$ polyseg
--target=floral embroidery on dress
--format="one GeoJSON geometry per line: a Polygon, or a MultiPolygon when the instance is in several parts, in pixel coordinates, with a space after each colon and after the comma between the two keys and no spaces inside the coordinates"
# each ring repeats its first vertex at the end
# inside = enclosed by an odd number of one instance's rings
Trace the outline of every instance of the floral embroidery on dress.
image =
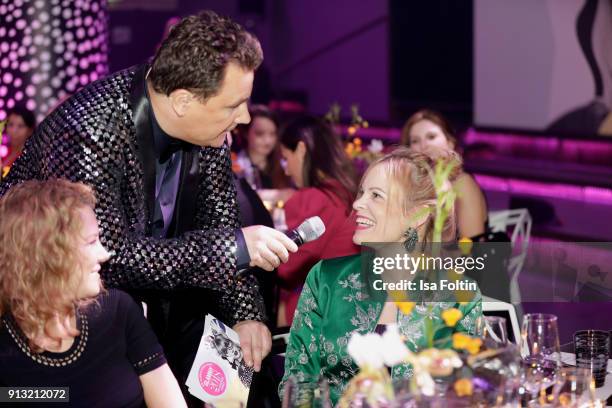
{"type": "MultiPolygon", "coordinates": [[[[331,272],[331,268],[326,270],[324,262],[313,279],[307,281],[299,301],[291,331],[291,336],[287,350],[285,373],[280,389],[291,375],[299,383],[304,383],[304,389],[311,389],[322,377],[328,381],[332,395],[338,397],[344,392],[351,378],[357,374],[358,368],[348,354],[347,347],[349,339],[354,332],[364,334],[374,332],[384,305],[384,299],[376,300],[370,299],[360,273],[341,274],[337,280],[324,281],[331,272]],[[323,285],[320,294],[314,283],[323,285]],[[322,293],[326,293],[325,297],[319,298],[322,293]]],[[[405,315],[398,311],[397,321],[400,332],[406,339],[408,347],[415,352],[426,346],[425,322],[431,318],[434,330],[450,331],[440,317],[442,311],[452,307],[459,307],[465,314],[456,326],[456,330],[473,332],[476,318],[481,314],[480,299],[465,305],[458,306],[456,302],[451,302],[434,295],[429,303],[417,304],[409,315],[405,315]]],[[[405,379],[413,376],[413,367],[407,363],[394,366],[391,375],[395,379],[405,379]]]]}

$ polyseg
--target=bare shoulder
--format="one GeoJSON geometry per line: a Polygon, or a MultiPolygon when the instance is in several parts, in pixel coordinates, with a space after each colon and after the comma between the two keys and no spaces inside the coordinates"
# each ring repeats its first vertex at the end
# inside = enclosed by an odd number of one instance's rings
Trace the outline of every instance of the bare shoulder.
{"type": "Polygon", "coordinates": [[[470,194],[478,193],[482,194],[482,190],[476,181],[473,176],[468,173],[463,172],[458,175],[454,182],[455,187],[458,191],[463,193],[470,194]]]}

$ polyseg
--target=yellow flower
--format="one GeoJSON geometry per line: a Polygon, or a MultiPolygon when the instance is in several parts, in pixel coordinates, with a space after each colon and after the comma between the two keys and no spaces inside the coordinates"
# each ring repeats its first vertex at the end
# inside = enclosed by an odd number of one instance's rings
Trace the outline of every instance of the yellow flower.
{"type": "Polygon", "coordinates": [[[389,296],[403,314],[408,315],[411,313],[415,305],[415,302],[411,302],[407,301],[407,297],[404,291],[397,290],[389,290],[389,296]]]}
{"type": "Polygon", "coordinates": [[[452,327],[454,327],[457,323],[463,316],[462,312],[459,309],[453,308],[445,310],[441,313],[441,316],[447,326],[452,327]]]}
{"type": "Polygon", "coordinates": [[[357,137],[353,139],[353,141],[355,145],[360,146],[362,143],[361,139],[357,137]]]}
{"type": "Polygon", "coordinates": [[[470,254],[473,246],[473,242],[470,238],[464,237],[460,239],[459,238],[458,244],[459,248],[464,256],[466,256],[470,254]]]}
{"type": "Polygon", "coordinates": [[[453,348],[460,350],[466,350],[473,355],[478,353],[480,349],[483,341],[479,338],[472,338],[469,336],[462,333],[456,333],[452,335],[453,344],[453,348]]]}
{"type": "Polygon", "coordinates": [[[454,383],[454,390],[458,397],[471,396],[473,391],[473,386],[471,380],[467,378],[463,378],[458,380],[454,383]]]}
{"type": "Polygon", "coordinates": [[[347,133],[352,136],[352,135],[356,133],[357,130],[355,126],[349,126],[347,129],[347,133]]]}
{"type": "Polygon", "coordinates": [[[350,142],[346,145],[345,150],[346,153],[349,157],[353,158],[355,154],[354,148],[355,148],[354,144],[350,142]]]}
{"type": "Polygon", "coordinates": [[[474,338],[470,340],[470,341],[467,348],[466,349],[471,355],[475,355],[479,352],[482,345],[482,340],[479,338],[474,338]]]}
{"type": "Polygon", "coordinates": [[[396,302],[396,304],[400,311],[405,315],[409,315],[412,311],[416,303],[412,302],[396,302]]]}
{"type": "Polygon", "coordinates": [[[362,127],[367,128],[369,127],[369,123],[367,121],[363,121],[362,123],[362,127]]]}
{"type": "Polygon", "coordinates": [[[458,349],[465,349],[468,345],[471,339],[469,336],[462,333],[454,333],[452,337],[453,343],[453,348],[458,349]]]}

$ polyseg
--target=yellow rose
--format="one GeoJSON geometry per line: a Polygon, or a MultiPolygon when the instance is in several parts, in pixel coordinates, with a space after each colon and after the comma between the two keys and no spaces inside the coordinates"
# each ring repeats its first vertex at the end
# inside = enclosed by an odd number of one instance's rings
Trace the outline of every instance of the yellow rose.
{"type": "Polygon", "coordinates": [[[416,303],[412,302],[395,302],[399,310],[405,315],[409,315],[412,311],[416,303]]]}
{"type": "Polygon", "coordinates": [[[452,337],[453,343],[453,348],[458,349],[466,349],[471,339],[469,336],[462,333],[454,333],[452,337]]]}
{"type": "Polygon", "coordinates": [[[462,312],[459,309],[453,308],[445,310],[441,313],[441,316],[445,323],[448,327],[454,327],[457,323],[463,316],[462,312]]]}
{"type": "Polygon", "coordinates": [[[471,380],[467,378],[463,378],[458,380],[454,383],[454,389],[457,396],[462,397],[467,396],[471,396],[473,391],[473,386],[471,380]]]}
{"type": "Polygon", "coordinates": [[[470,339],[469,343],[466,349],[471,355],[477,354],[479,352],[482,345],[482,339],[478,338],[472,338],[474,339],[470,339]]]}

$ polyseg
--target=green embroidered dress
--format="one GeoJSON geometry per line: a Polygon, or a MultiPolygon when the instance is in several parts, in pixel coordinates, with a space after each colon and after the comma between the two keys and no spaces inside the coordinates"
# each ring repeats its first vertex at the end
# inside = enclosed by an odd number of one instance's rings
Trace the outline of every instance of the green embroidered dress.
{"type": "MultiPolygon", "coordinates": [[[[281,396],[288,377],[294,377],[300,394],[316,384],[323,376],[329,381],[332,403],[336,404],[351,378],[359,371],[347,351],[347,345],[353,331],[363,334],[374,332],[387,297],[387,292],[367,291],[362,272],[362,254],[320,261],[310,271],[298,303],[287,347],[284,376],[279,388],[281,396]]],[[[453,302],[432,302],[430,306],[417,304],[410,315],[405,315],[398,311],[397,321],[400,333],[407,338],[407,346],[413,351],[426,348],[425,319],[432,319],[436,339],[449,339],[442,345],[437,341],[436,347],[450,347],[452,333],[457,331],[473,333],[476,319],[482,314],[480,292],[464,306],[453,302]],[[442,311],[454,307],[461,310],[463,317],[454,328],[446,327],[440,316],[442,311]]],[[[413,376],[410,364],[393,367],[392,378],[404,378],[413,376]]]]}

